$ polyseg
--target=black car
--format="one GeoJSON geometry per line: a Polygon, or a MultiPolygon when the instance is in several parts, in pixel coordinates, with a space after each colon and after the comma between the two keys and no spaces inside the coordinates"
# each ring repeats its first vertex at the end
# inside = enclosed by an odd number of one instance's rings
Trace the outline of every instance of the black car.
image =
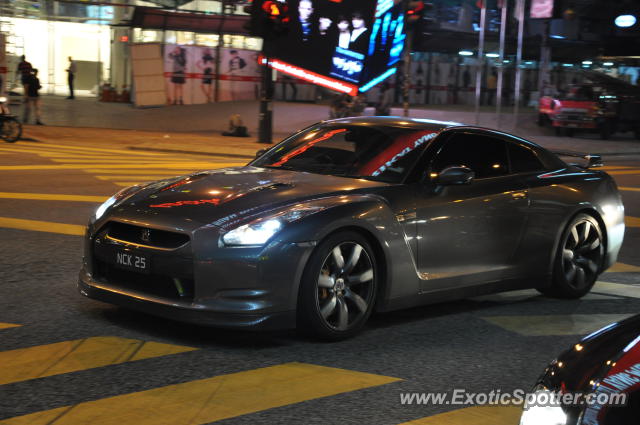
{"type": "Polygon", "coordinates": [[[83,265],[79,281],[79,292],[89,297],[175,319],[223,327],[250,328],[302,328],[327,338],[345,338],[360,330],[373,310],[386,311],[492,292],[533,287],[551,295],[573,298],[587,294],[599,274],[615,262],[624,234],[624,210],[615,183],[607,173],[565,163],[554,154],[522,138],[496,131],[448,122],[388,117],[363,117],[322,122],[297,133],[267,151],[246,166],[205,171],[124,189],[102,205],[88,224],[83,265]]]}
{"type": "Polygon", "coordinates": [[[554,406],[526,406],[520,425],[637,425],[640,420],[640,314],[622,321],[614,323],[586,337],[564,352],[547,367],[535,386],[535,391],[556,394],[560,396],[554,406]],[[576,399],[569,397],[570,403],[562,403],[560,398],[563,394],[582,395],[576,399]],[[543,418],[555,418],[554,422],[543,418]]]}

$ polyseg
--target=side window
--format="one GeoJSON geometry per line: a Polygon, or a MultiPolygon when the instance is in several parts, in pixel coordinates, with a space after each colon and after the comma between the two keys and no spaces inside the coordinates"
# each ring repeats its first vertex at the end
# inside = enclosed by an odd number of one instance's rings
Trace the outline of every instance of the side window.
{"type": "Polygon", "coordinates": [[[506,147],[506,143],[502,140],[487,136],[467,133],[454,134],[444,145],[437,154],[432,164],[432,172],[439,172],[450,166],[466,166],[475,172],[477,178],[485,178],[501,176],[508,174],[508,161],[506,147]]]}
{"type": "Polygon", "coordinates": [[[531,148],[521,145],[515,143],[507,142],[507,146],[512,174],[513,173],[522,173],[540,171],[545,168],[539,159],[538,159],[536,154],[531,148]]]}

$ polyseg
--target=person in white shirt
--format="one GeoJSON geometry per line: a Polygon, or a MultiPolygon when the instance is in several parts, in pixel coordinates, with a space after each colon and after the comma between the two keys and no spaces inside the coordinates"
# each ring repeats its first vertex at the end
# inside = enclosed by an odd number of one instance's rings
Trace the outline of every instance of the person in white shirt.
{"type": "Polygon", "coordinates": [[[67,67],[66,71],[68,74],[68,79],[69,93],[70,93],[67,99],[73,99],[75,98],[74,93],[74,82],[76,71],[76,65],[71,56],[68,57],[69,62],[68,69],[67,67]]]}
{"type": "Polygon", "coordinates": [[[338,35],[338,46],[347,50],[351,41],[351,37],[350,26],[349,20],[344,16],[340,16],[337,21],[338,35]]]}

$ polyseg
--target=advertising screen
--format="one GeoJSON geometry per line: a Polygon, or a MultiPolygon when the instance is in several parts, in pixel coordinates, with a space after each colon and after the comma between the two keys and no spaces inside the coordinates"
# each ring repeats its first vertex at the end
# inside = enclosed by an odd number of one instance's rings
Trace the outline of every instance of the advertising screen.
{"type": "Polygon", "coordinates": [[[282,72],[287,73],[316,84],[354,95],[359,91],[363,92],[396,72],[396,63],[400,60],[406,36],[403,8],[398,0],[287,0],[291,16],[288,33],[274,39],[269,59],[272,67],[282,72]]]}

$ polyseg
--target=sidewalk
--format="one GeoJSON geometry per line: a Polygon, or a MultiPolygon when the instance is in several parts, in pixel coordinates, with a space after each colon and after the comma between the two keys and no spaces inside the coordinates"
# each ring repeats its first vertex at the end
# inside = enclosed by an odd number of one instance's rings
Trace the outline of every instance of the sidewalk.
{"type": "MultiPolygon", "coordinates": [[[[85,143],[88,139],[102,146],[214,155],[246,159],[254,157],[256,151],[270,145],[256,143],[258,116],[258,101],[228,102],[202,105],[170,106],[140,109],[127,104],[100,102],[91,98],[80,98],[69,100],[54,96],[44,96],[43,101],[43,120],[47,126],[25,126],[24,137],[51,143],[85,143]],[[249,138],[222,137],[221,132],[227,129],[229,116],[236,113],[241,115],[251,134],[249,138]]],[[[498,127],[494,108],[484,107],[479,114],[479,125],[494,128],[521,136],[553,150],[568,150],[609,155],[640,155],[640,142],[633,139],[630,133],[617,134],[610,140],[602,141],[594,134],[582,134],[577,137],[556,138],[550,128],[538,128],[535,123],[536,111],[528,109],[520,114],[517,130],[513,130],[512,115],[505,113],[498,127]]],[[[304,103],[274,102],[274,142],[278,142],[288,135],[309,125],[327,118],[328,106],[304,103]]],[[[460,122],[475,125],[476,114],[468,107],[446,105],[433,105],[429,108],[414,108],[410,110],[410,117],[460,122]]],[[[393,108],[392,114],[402,115],[402,108],[393,108]]],[[[14,106],[12,112],[20,115],[22,111],[14,106]]],[[[504,108],[503,112],[511,112],[511,108],[504,108]]]]}

